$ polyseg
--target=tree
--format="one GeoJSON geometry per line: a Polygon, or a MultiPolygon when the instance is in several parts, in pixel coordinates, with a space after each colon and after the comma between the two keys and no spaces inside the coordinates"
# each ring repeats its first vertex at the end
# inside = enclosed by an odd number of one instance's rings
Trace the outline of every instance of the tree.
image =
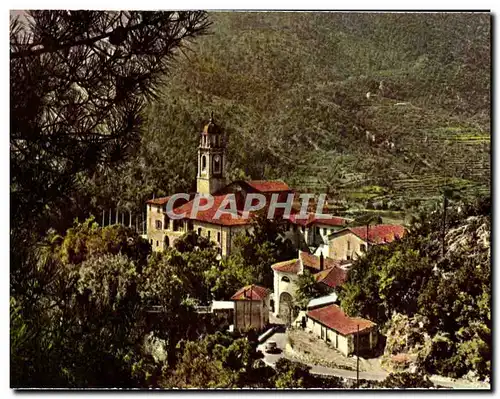
{"type": "Polygon", "coordinates": [[[442,221],[440,213],[417,219],[403,238],[388,245],[372,247],[366,256],[356,260],[349,272],[347,281],[341,288],[340,297],[342,306],[348,314],[362,316],[381,324],[385,322],[389,332],[396,330],[395,339],[402,330],[395,325],[397,318],[391,317],[394,313],[399,313],[413,320],[426,320],[419,328],[419,334],[429,337],[423,342],[406,342],[406,350],[418,355],[418,364],[426,372],[458,377],[468,372],[480,379],[489,379],[491,370],[491,322],[490,305],[491,295],[490,220],[489,200],[482,200],[469,204],[463,204],[460,211],[454,206],[447,210],[446,249],[443,257],[442,248],[442,221]]]}
{"type": "Polygon", "coordinates": [[[275,367],[276,373],[274,380],[275,387],[288,389],[293,388],[301,388],[310,387],[311,376],[309,372],[311,368],[301,363],[291,361],[285,358],[280,358],[276,363],[275,367]]]}
{"type": "Polygon", "coordinates": [[[304,273],[298,276],[296,283],[297,289],[295,299],[297,303],[300,307],[304,309],[307,305],[310,300],[327,294],[327,290],[317,282],[313,274],[308,270],[304,270],[304,273]]]}
{"type": "Polygon", "coordinates": [[[379,383],[380,387],[385,388],[433,388],[434,384],[431,382],[427,376],[420,374],[416,374],[405,372],[399,373],[392,373],[381,382],[379,383]]]}
{"type": "Polygon", "coordinates": [[[252,386],[259,383],[259,378],[265,377],[270,372],[269,367],[256,363],[263,355],[256,351],[256,343],[245,337],[232,337],[217,331],[217,333],[205,336],[202,340],[196,342],[188,341],[180,343],[179,360],[175,369],[165,375],[164,384],[169,387],[184,388],[231,388],[252,386]]]}
{"type": "MultiPolygon", "coordinates": [[[[207,15],[202,12],[115,12],[58,10],[54,11],[31,11],[11,20],[10,42],[11,110],[10,144],[12,221],[11,226],[11,310],[13,325],[13,383],[19,386],[77,386],[111,384],[130,386],[122,361],[130,348],[126,340],[117,346],[104,339],[102,345],[109,344],[111,352],[99,351],[98,341],[80,331],[88,320],[79,319],[78,301],[88,301],[85,296],[102,260],[121,264],[118,258],[112,261],[105,256],[121,252],[133,261],[138,274],[150,249],[138,236],[121,228],[99,230],[91,223],[70,233],[63,239],[52,233],[45,243],[38,242],[49,227],[54,227],[59,234],[69,226],[76,211],[88,216],[95,207],[91,199],[77,190],[82,181],[95,173],[102,173],[121,162],[134,151],[141,132],[142,112],[148,101],[155,98],[175,55],[186,45],[186,41],[205,33],[208,26],[207,15]],[[87,351],[89,372],[83,365],[81,347],[88,344],[92,347],[87,351]],[[89,273],[85,278],[77,273],[87,263],[89,273]],[[100,367],[101,356],[108,369],[100,367]],[[67,346],[76,351],[64,351],[67,346]]],[[[132,316],[129,324],[126,311],[120,324],[112,316],[94,324],[98,332],[106,328],[127,330],[131,338],[142,331],[133,324],[143,319],[132,316]]],[[[108,281],[115,281],[108,289],[120,289],[123,279],[130,277],[124,269],[118,267],[108,281]]],[[[109,311],[111,303],[100,305],[91,301],[86,311],[91,322],[96,307],[109,311]]],[[[136,297],[131,286],[130,303],[134,303],[136,297]]]]}
{"type": "Polygon", "coordinates": [[[235,237],[231,257],[233,262],[242,266],[248,268],[252,271],[253,283],[261,284],[267,287],[273,287],[273,274],[270,266],[274,263],[293,258],[296,254],[296,250],[289,240],[284,239],[284,222],[281,218],[271,219],[267,219],[267,212],[263,211],[256,213],[252,218],[251,233],[245,234],[240,234],[235,237]]]}
{"type": "Polygon", "coordinates": [[[136,290],[138,275],[134,264],[126,255],[107,255],[90,256],[78,265],[62,263],[55,259],[49,259],[47,263],[55,262],[57,275],[36,302],[30,305],[23,296],[18,295],[11,305],[11,314],[13,318],[12,335],[19,338],[12,343],[13,363],[12,385],[23,387],[108,387],[119,386],[130,387],[143,385],[145,381],[133,381],[132,366],[141,356],[141,347],[145,326],[138,295],[136,290]],[[22,307],[17,306],[18,297],[22,307]]]}
{"type": "Polygon", "coordinates": [[[244,261],[241,257],[229,256],[214,264],[210,268],[205,271],[205,277],[207,284],[210,288],[212,294],[215,299],[228,299],[242,287],[256,282],[254,270],[246,265],[244,261]]]}
{"type": "Polygon", "coordinates": [[[120,162],[133,150],[140,133],[141,113],[146,101],[157,96],[157,90],[170,66],[174,56],[186,45],[186,41],[205,33],[208,26],[207,15],[202,12],[153,12],[131,11],[110,12],[94,11],[27,11],[23,16],[12,19],[10,30],[11,122],[11,208],[16,217],[16,228],[28,223],[31,229],[47,225],[42,222],[45,216],[57,213],[56,206],[66,203],[81,175],[91,175],[120,162]]]}

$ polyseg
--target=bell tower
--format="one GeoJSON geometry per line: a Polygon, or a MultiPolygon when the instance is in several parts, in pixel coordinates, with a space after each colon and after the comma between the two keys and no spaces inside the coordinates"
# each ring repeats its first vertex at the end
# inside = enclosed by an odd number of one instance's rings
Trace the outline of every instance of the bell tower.
{"type": "Polygon", "coordinates": [[[226,158],[224,137],[220,128],[214,123],[213,111],[209,122],[205,125],[200,137],[200,141],[198,153],[197,192],[203,194],[213,194],[226,185],[225,170],[226,158]]]}

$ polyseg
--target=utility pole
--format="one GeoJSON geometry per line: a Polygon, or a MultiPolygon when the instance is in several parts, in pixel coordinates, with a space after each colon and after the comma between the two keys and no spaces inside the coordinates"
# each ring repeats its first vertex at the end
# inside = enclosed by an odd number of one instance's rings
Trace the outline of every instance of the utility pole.
{"type": "Polygon", "coordinates": [[[369,244],[369,225],[370,221],[368,221],[366,227],[366,249],[367,251],[365,252],[368,252],[369,244]]]}
{"type": "Polygon", "coordinates": [[[105,221],[105,211],[103,208],[102,215],[102,223],[101,227],[104,227],[105,221]]]}
{"type": "Polygon", "coordinates": [[[250,324],[249,322],[250,326],[250,329],[252,329],[252,309],[253,311],[252,306],[253,301],[252,298],[252,292],[253,286],[251,286],[250,289],[250,324]]]}
{"type": "Polygon", "coordinates": [[[356,371],[356,387],[359,388],[359,323],[357,326],[357,331],[356,342],[357,340],[356,347],[356,354],[357,358],[356,371]]]}
{"type": "Polygon", "coordinates": [[[446,216],[448,201],[446,194],[445,192],[443,195],[443,215],[442,234],[442,257],[446,256],[445,255],[445,245],[446,225],[446,216]]]}

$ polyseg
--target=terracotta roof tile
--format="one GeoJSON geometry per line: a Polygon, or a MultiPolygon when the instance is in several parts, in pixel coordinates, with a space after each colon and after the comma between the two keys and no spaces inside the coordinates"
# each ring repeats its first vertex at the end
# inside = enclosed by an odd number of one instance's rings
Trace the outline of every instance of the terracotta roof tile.
{"type": "Polygon", "coordinates": [[[146,201],[146,203],[150,204],[159,205],[165,205],[168,201],[170,198],[170,196],[166,196],[168,197],[162,197],[151,199],[146,201]]]}
{"type": "Polygon", "coordinates": [[[308,317],[338,332],[343,335],[349,335],[357,332],[358,326],[360,332],[377,325],[369,320],[361,318],[350,317],[344,313],[340,307],[336,305],[330,305],[324,307],[312,310],[306,313],[308,317]]]}
{"type": "MultiPolygon", "coordinates": [[[[320,270],[320,257],[301,251],[299,255],[302,262],[303,266],[318,270],[320,270]]],[[[324,257],[324,269],[328,269],[339,265],[339,261],[332,259],[328,257],[324,257]]]]}
{"type": "MultiPolygon", "coordinates": [[[[243,207],[241,199],[242,195],[238,192],[235,196],[237,207],[237,218],[227,212],[229,211],[229,206],[224,207],[226,212],[221,214],[219,218],[215,218],[216,213],[226,196],[227,195],[214,195],[213,197],[214,201],[211,207],[206,210],[199,210],[192,219],[191,214],[194,204],[194,199],[179,207],[174,210],[176,214],[180,214],[185,213],[185,219],[191,219],[208,223],[226,226],[247,225],[251,223],[251,214],[249,218],[242,218],[242,212],[241,210],[243,207]]],[[[200,206],[203,206],[207,204],[207,199],[203,198],[200,201],[200,206]]]]}
{"type": "Polygon", "coordinates": [[[347,271],[338,267],[333,267],[320,272],[319,272],[314,275],[315,278],[318,283],[322,283],[326,285],[331,288],[334,288],[341,285],[346,281],[347,277],[347,271]]]}
{"type": "Polygon", "coordinates": [[[299,259],[293,259],[291,260],[285,261],[277,263],[271,266],[274,271],[293,273],[295,274],[299,272],[300,270],[300,264],[299,259]]]}
{"type": "Polygon", "coordinates": [[[237,291],[231,298],[231,300],[263,300],[268,296],[270,292],[267,288],[252,284],[244,287],[237,291]]]}
{"type": "Polygon", "coordinates": [[[301,217],[298,211],[294,211],[296,212],[291,214],[289,219],[292,223],[303,226],[307,226],[315,224],[320,224],[332,226],[344,226],[349,223],[349,219],[344,218],[336,216],[332,216],[331,218],[326,217],[316,216],[315,213],[308,213],[306,217],[301,217]]]}
{"type": "Polygon", "coordinates": [[[263,193],[267,192],[271,192],[290,191],[290,188],[285,182],[279,181],[257,180],[244,181],[247,184],[254,189],[258,191],[263,193]]]}
{"type": "MultiPolygon", "coordinates": [[[[397,239],[401,238],[405,234],[405,230],[404,226],[398,225],[376,225],[368,227],[368,236],[370,243],[375,244],[380,244],[389,243],[397,239]]],[[[356,227],[348,228],[351,232],[366,242],[367,236],[367,227],[365,226],[356,227]]]]}

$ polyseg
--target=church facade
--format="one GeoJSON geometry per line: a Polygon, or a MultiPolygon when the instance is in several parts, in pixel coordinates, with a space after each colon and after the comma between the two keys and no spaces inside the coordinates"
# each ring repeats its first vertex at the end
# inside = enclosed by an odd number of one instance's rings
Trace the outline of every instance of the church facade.
{"type": "MultiPolygon", "coordinates": [[[[151,199],[146,202],[147,222],[147,232],[146,237],[155,251],[161,251],[173,246],[176,240],[188,231],[194,231],[199,235],[205,237],[214,243],[222,256],[230,255],[235,236],[240,233],[251,230],[251,217],[243,211],[248,194],[260,194],[268,200],[274,198],[280,203],[285,203],[294,193],[287,184],[281,181],[256,180],[228,182],[226,178],[226,141],[223,133],[212,117],[201,132],[198,150],[197,169],[197,192],[180,198],[166,197],[151,199]],[[225,213],[216,218],[216,213],[229,193],[235,196],[237,219],[225,213]],[[210,195],[213,200],[211,206],[198,207],[200,199],[194,198],[198,195],[210,195]],[[167,211],[167,205],[173,203],[173,212],[183,216],[179,218],[172,218],[167,211]]],[[[304,216],[299,215],[299,211],[294,208],[286,223],[286,234],[296,245],[317,246],[326,243],[326,236],[348,224],[346,219],[336,217],[324,219],[310,213],[304,216]]]]}

